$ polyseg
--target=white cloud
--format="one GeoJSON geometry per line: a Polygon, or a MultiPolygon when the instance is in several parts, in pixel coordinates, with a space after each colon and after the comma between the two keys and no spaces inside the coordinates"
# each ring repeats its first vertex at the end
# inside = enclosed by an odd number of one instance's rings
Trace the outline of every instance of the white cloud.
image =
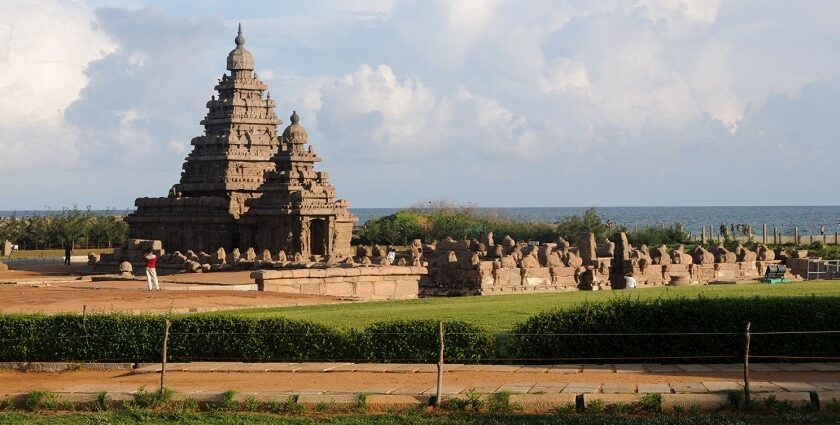
{"type": "Polygon", "coordinates": [[[540,79],[539,85],[542,93],[549,93],[554,91],[565,92],[575,90],[581,90],[589,95],[591,83],[585,66],[581,63],[564,58],[558,58],[551,62],[546,68],[546,75],[540,79]]]}
{"type": "Polygon", "coordinates": [[[421,150],[434,143],[441,135],[434,129],[444,127],[447,122],[439,122],[446,119],[445,113],[448,108],[444,102],[438,100],[423,83],[411,78],[399,79],[390,66],[380,65],[375,68],[364,63],[353,73],[337,78],[331,86],[324,87],[321,92],[321,101],[324,106],[319,115],[320,126],[332,129],[331,134],[336,137],[348,137],[369,139],[369,144],[355,147],[364,151],[385,148],[389,150],[398,149],[416,149],[421,150]],[[367,124],[360,128],[358,124],[367,124]],[[362,128],[366,132],[359,133],[362,128]]]}
{"type": "MultiPolygon", "coordinates": [[[[341,194],[359,205],[408,204],[422,197],[454,196],[488,204],[725,203],[763,202],[759,197],[734,190],[718,195],[706,179],[684,178],[690,170],[721,171],[744,187],[756,182],[762,171],[728,158],[753,158],[770,149],[776,153],[830,149],[837,120],[823,111],[835,111],[840,101],[818,92],[835,93],[840,71],[840,3],[808,3],[773,0],[731,2],[682,0],[595,0],[568,2],[549,0],[326,1],[292,4],[282,10],[258,4],[209,3],[203,8],[180,2],[160,2],[155,10],[136,0],[130,9],[106,0],[113,8],[97,9],[95,18],[81,3],[59,3],[38,9],[14,2],[0,19],[0,123],[0,164],[32,169],[61,157],[64,165],[78,171],[108,167],[128,173],[155,170],[148,194],[163,194],[176,179],[190,139],[203,132],[198,124],[232,43],[236,22],[242,19],[248,47],[255,55],[258,73],[268,84],[283,121],[296,109],[341,194]],[[19,46],[26,46],[24,64],[41,64],[40,75],[9,65],[19,46]],[[638,191],[626,191],[626,175],[643,183],[638,191]],[[549,176],[563,182],[562,186],[532,184],[549,176]],[[659,191],[645,191],[649,176],[659,179],[659,191]],[[70,72],[48,68],[56,56],[70,72]],[[392,190],[395,184],[408,184],[413,190],[392,190]],[[60,79],[44,82],[41,75],[59,75],[60,79]],[[399,175],[405,182],[396,183],[385,175],[399,175]]],[[[840,171],[827,166],[815,171],[822,182],[840,179],[840,171]]],[[[114,189],[122,206],[141,193],[114,189]]],[[[777,180],[778,189],[793,191],[793,187],[777,180]]],[[[44,186],[44,197],[56,192],[44,186]]]]}
{"type": "Polygon", "coordinates": [[[32,2],[13,1],[4,3],[0,23],[0,137],[0,168],[7,172],[38,169],[42,167],[72,167],[77,165],[77,132],[63,124],[66,107],[79,98],[80,92],[90,81],[85,72],[87,66],[115,48],[113,42],[97,28],[94,12],[83,4],[75,2],[45,1],[35,7],[32,2]]]}

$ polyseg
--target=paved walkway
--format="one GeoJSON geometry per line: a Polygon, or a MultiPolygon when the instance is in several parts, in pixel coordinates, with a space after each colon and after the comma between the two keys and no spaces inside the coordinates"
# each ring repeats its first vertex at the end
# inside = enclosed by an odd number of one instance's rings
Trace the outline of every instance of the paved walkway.
{"type": "MultiPolygon", "coordinates": [[[[706,365],[693,364],[675,365],[646,364],[562,365],[525,366],[521,365],[476,365],[450,364],[445,367],[443,394],[511,392],[526,394],[630,394],[647,393],[700,394],[742,389],[743,366],[738,364],[706,365]]],[[[426,395],[435,393],[436,366],[432,364],[284,363],[195,362],[167,364],[166,385],[180,392],[195,393],[227,390],[297,394],[357,394],[361,393],[426,395]]],[[[43,389],[59,392],[134,391],[142,385],[152,388],[159,384],[160,364],[140,364],[0,363],[0,394],[43,389]]],[[[840,363],[762,364],[751,364],[751,391],[756,392],[815,392],[840,391],[840,363]]]]}

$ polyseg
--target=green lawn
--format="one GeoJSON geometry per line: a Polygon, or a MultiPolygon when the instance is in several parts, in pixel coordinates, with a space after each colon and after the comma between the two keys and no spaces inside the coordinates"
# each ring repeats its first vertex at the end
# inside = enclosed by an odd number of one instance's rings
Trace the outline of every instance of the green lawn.
{"type": "Polygon", "coordinates": [[[573,415],[567,416],[510,414],[506,415],[490,414],[447,414],[443,415],[421,414],[352,415],[332,417],[315,418],[280,416],[265,414],[227,413],[174,413],[162,414],[138,412],[136,413],[96,413],[46,414],[0,413],[0,423],[13,425],[52,424],[78,425],[85,424],[204,424],[212,425],[227,424],[255,425],[270,424],[291,424],[300,425],[318,423],[326,423],[338,425],[381,425],[404,424],[439,425],[499,425],[504,424],[523,425],[546,424],[589,425],[688,425],[700,423],[707,425],[776,425],[796,423],[820,425],[837,423],[838,417],[831,415],[809,414],[786,416],[758,416],[724,415],[698,416],[659,416],[649,417],[573,415]]]}
{"type": "Polygon", "coordinates": [[[662,287],[638,289],[630,291],[577,291],[563,293],[504,295],[473,297],[431,298],[403,301],[391,301],[265,309],[234,310],[225,314],[260,316],[280,316],[297,319],[304,319],[336,326],[363,327],[374,322],[401,319],[424,319],[463,320],[484,325],[495,331],[508,331],[514,325],[541,311],[578,305],[584,302],[604,302],[617,297],[636,297],[645,299],[664,297],[731,297],[780,296],[840,296],[840,281],[814,281],[788,284],[711,285],[684,287],[662,287]]]}

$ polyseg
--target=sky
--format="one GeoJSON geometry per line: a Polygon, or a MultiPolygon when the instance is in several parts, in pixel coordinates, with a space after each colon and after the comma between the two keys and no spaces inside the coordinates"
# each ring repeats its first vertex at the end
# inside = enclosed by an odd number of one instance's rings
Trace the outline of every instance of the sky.
{"type": "Polygon", "coordinates": [[[489,207],[558,206],[790,205],[837,205],[840,191],[840,1],[738,0],[439,0],[175,1],[101,1],[5,0],[0,5],[0,211],[72,207],[129,209],[138,196],[164,196],[177,181],[192,138],[202,134],[201,121],[240,22],[259,77],[267,83],[285,127],[293,109],[299,113],[314,150],[324,159],[316,168],[328,172],[340,198],[351,200],[351,207],[403,207],[434,198],[489,207]]]}

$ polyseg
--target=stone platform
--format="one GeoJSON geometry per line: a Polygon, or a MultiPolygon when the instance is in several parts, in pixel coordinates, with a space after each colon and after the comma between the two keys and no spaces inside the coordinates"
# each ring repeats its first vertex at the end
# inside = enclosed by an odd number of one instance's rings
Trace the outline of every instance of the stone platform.
{"type": "Polygon", "coordinates": [[[376,300],[393,300],[414,299],[418,297],[420,281],[427,273],[426,267],[406,266],[372,266],[368,267],[336,267],[321,269],[263,270],[250,273],[260,291],[344,297],[348,297],[363,301],[376,300]]]}

